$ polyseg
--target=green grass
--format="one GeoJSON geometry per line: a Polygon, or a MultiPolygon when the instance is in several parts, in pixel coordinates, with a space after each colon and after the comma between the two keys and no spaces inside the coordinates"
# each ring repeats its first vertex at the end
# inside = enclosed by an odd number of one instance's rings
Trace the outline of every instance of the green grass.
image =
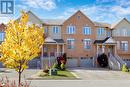
{"type": "Polygon", "coordinates": [[[38,75],[44,79],[76,79],[76,77],[70,72],[66,70],[67,71],[58,71],[56,76],[51,75],[53,76],[46,75],[44,72],[40,72],[40,75],[38,75]]]}

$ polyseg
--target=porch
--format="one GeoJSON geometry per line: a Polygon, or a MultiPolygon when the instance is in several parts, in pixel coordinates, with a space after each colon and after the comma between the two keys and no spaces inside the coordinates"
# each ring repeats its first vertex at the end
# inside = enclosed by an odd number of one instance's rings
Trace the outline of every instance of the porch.
{"type": "Polygon", "coordinates": [[[103,40],[95,40],[94,45],[95,43],[96,51],[96,55],[94,59],[94,64],[97,68],[100,64],[99,65],[99,61],[98,57],[103,54],[104,54],[108,57],[104,59],[104,56],[103,59],[99,59],[103,62],[101,63],[105,62],[104,63],[107,61],[108,61],[108,65],[107,63],[108,67],[110,64],[109,64],[113,59],[115,63],[116,61],[113,57],[117,55],[117,54],[116,50],[117,52],[116,46],[116,42],[112,37],[108,37],[103,40]]]}
{"type": "Polygon", "coordinates": [[[52,65],[56,62],[56,58],[60,56],[63,56],[64,52],[65,54],[64,49],[65,44],[63,40],[64,39],[53,39],[49,37],[45,39],[45,42],[42,49],[41,58],[41,68],[44,69],[48,67],[54,66],[52,65]]]}

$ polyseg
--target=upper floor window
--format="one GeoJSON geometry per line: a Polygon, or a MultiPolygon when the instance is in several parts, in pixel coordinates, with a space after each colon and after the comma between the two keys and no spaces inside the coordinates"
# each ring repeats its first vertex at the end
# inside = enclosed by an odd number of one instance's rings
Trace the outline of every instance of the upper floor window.
{"type": "Polygon", "coordinates": [[[87,49],[91,49],[91,40],[89,39],[85,39],[83,40],[84,46],[84,48],[87,49]]]}
{"type": "Polygon", "coordinates": [[[122,36],[127,36],[127,30],[125,29],[123,29],[121,33],[124,35],[122,36]]]}
{"type": "Polygon", "coordinates": [[[72,39],[67,39],[67,48],[69,49],[73,49],[74,47],[74,41],[76,40],[72,39]]]}
{"type": "Polygon", "coordinates": [[[52,29],[53,29],[53,33],[59,33],[59,27],[57,26],[53,26],[52,29]]]}
{"type": "Polygon", "coordinates": [[[44,30],[45,35],[48,31],[48,28],[46,26],[44,29],[44,30]]]}
{"type": "Polygon", "coordinates": [[[121,49],[124,51],[128,51],[128,41],[121,41],[121,49]]]}
{"type": "Polygon", "coordinates": [[[4,41],[5,33],[6,32],[0,32],[0,41],[4,41]]]}
{"type": "Polygon", "coordinates": [[[88,35],[92,34],[91,33],[91,28],[86,26],[84,27],[83,28],[83,34],[88,35]]]}
{"type": "Polygon", "coordinates": [[[71,26],[67,26],[67,34],[74,34],[75,32],[75,26],[69,25],[71,26]]]}
{"type": "Polygon", "coordinates": [[[105,32],[106,34],[106,30],[103,28],[98,28],[97,31],[97,35],[106,35],[105,32]]]}
{"type": "Polygon", "coordinates": [[[111,32],[109,30],[107,33],[107,37],[111,37],[111,32]]]}

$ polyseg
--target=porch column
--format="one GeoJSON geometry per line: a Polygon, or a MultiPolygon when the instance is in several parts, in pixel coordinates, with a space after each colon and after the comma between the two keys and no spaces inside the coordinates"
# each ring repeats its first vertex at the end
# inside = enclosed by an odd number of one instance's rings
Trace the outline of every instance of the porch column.
{"type": "Polygon", "coordinates": [[[58,58],[59,54],[59,45],[57,43],[57,50],[56,55],[58,58]]]}
{"type": "Polygon", "coordinates": [[[116,46],[117,45],[113,45],[115,46],[115,54],[113,55],[116,55],[117,54],[116,49],[117,51],[116,46]]]}
{"type": "Polygon", "coordinates": [[[106,46],[102,45],[102,53],[105,53],[105,47],[106,46]]]}
{"type": "Polygon", "coordinates": [[[97,43],[97,57],[98,55],[98,51],[99,47],[97,43]]]}
{"type": "Polygon", "coordinates": [[[62,53],[64,53],[64,43],[62,46],[62,53]]]}
{"type": "Polygon", "coordinates": [[[41,53],[41,69],[43,69],[43,46],[42,44],[41,53]]]}

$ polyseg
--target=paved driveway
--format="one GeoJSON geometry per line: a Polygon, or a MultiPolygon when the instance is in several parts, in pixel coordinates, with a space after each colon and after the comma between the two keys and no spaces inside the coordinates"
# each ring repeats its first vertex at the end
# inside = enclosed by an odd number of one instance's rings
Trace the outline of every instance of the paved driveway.
{"type": "Polygon", "coordinates": [[[97,68],[99,69],[94,69],[80,68],[77,68],[73,69],[69,69],[78,75],[81,79],[86,80],[124,80],[124,79],[126,80],[130,80],[130,74],[125,72],[117,71],[112,71],[112,70],[97,68]]]}

